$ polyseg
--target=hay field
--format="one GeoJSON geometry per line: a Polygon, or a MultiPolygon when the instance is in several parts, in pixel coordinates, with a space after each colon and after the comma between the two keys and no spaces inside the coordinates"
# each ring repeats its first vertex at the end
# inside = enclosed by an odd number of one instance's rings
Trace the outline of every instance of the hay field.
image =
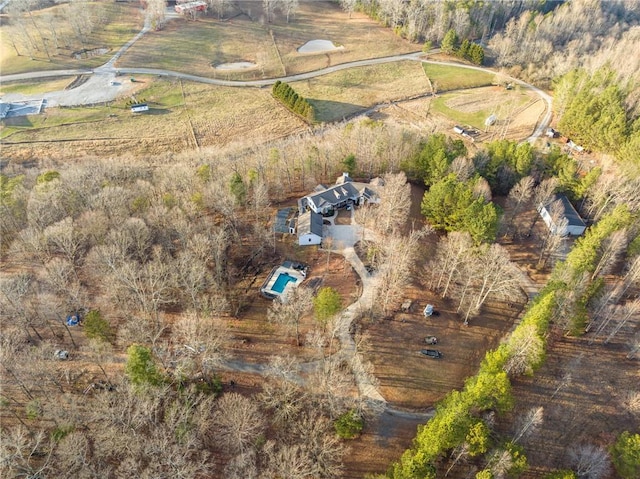
{"type": "Polygon", "coordinates": [[[222,21],[211,15],[201,17],[195,22],[181,17],[171,18],[162,30],[150,33],[137,42],[118,62],[119,67],[134,67],[143,65],[148,68],[170,69],[215,78],[246,80],[277,77],[315,70],[331,65],[369,58],[380,57],[420,50],[418,46],[400,38],[391,31],[365,16],[355,13],[350,20],[337,3],[324,1],[300,2],[298,10],[288,23],[278,12],[270,24],[265,22],[261,2],[240,1],[234,4],[222,21]],[[299,54],[297,49],[308,41],[317,39],[329,40],[345,49],[328,53],[310,54],[299,54]],[[251,62],[257,64],[257,68],[247,71],[222,71],[214,69],[215,65],[235,62],[251,62]]]}

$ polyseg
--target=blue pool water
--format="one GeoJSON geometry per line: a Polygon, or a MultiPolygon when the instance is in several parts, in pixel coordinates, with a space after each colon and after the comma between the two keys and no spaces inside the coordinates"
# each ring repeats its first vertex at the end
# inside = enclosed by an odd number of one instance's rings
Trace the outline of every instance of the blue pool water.
{"type": "Polygon", "coordinates": [[[278,277],[273,285],[272,290],[277,292],[282,293],[289,282],[296,282],[297,278],[291,276],[286,273],[280,273],[278,277]]]}

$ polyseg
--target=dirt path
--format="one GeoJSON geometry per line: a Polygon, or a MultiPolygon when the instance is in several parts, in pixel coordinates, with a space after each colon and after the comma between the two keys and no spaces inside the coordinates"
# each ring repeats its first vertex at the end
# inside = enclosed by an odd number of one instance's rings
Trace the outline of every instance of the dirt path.
{"type": "MultiPolygon", "coordinates": [[[[420,61],[426,63],[445,65],[491,73],[496,73],[486,68],[452,62],[436,61],[424,59],[425,54],[420,51],[399,55],[348,62],[305,73],[262,80],[238,81],[215,79],[168,70],[141,68],[115,68],[115,62],[138,40],[149,31],[149,24],[146,20],[143,29],[127,43],[105,64],[92,70],[62,70],[43,72],[34,72],[2,76],[4,82],[61,76],[91,75],[91,78],[79,87],[73,89],[36,95],[26,95],[16,94],[3,96],[3,102],[45,99],[50,106],[72,106],[101,103],[114,100],[130,91],[133,85],[127,82],[117,82],[116,75],[144,74],[168,77],[221,86],[240,87],[264,87],[272,85],[277,81],[292,82],[309,79],[347,69],[403,61],[420,61]]],[[[536,93],[546,104],[545,114],[539,121],[535,130],[525,141],[533,142],[543,134],[551,121],[552,111],[552,97],[536,87],[518,79],[507,77],[510,81],[515,82],[536,93]]]]}

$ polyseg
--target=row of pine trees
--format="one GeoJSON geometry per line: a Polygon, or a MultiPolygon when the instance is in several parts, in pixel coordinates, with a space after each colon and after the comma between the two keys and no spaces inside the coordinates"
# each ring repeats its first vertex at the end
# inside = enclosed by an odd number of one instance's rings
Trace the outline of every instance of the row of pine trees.
{"type": "Polygon", "coordinates": [[[302,117],[307,121],[311,123],[315,121],[315,112],[313,107],[308,100],[298,94],[287,84],[279,80],[273,85],[272,92],[273,96],[284,104],[289,109],[302,117]]]}

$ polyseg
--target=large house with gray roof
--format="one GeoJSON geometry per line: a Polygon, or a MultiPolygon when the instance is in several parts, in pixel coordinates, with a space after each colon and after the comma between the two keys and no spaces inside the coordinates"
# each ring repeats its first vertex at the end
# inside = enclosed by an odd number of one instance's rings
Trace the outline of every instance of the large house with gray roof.
{"type": "Polygon", "coordinates": [[[348,173],[344,173],[337,179],[336,184],[330,187],[319,185],[308,195],[298,199],[298,209],[297,232],[299,245],[313,245],[321,243],[323,235],[323,216],[330,216],[337,210],[341,208],[347,208],[365,203],[379,203],[379,197],[374,188],[384,186],[382,179],[378,178],[367,184],[353,182],[348,173]]]}

